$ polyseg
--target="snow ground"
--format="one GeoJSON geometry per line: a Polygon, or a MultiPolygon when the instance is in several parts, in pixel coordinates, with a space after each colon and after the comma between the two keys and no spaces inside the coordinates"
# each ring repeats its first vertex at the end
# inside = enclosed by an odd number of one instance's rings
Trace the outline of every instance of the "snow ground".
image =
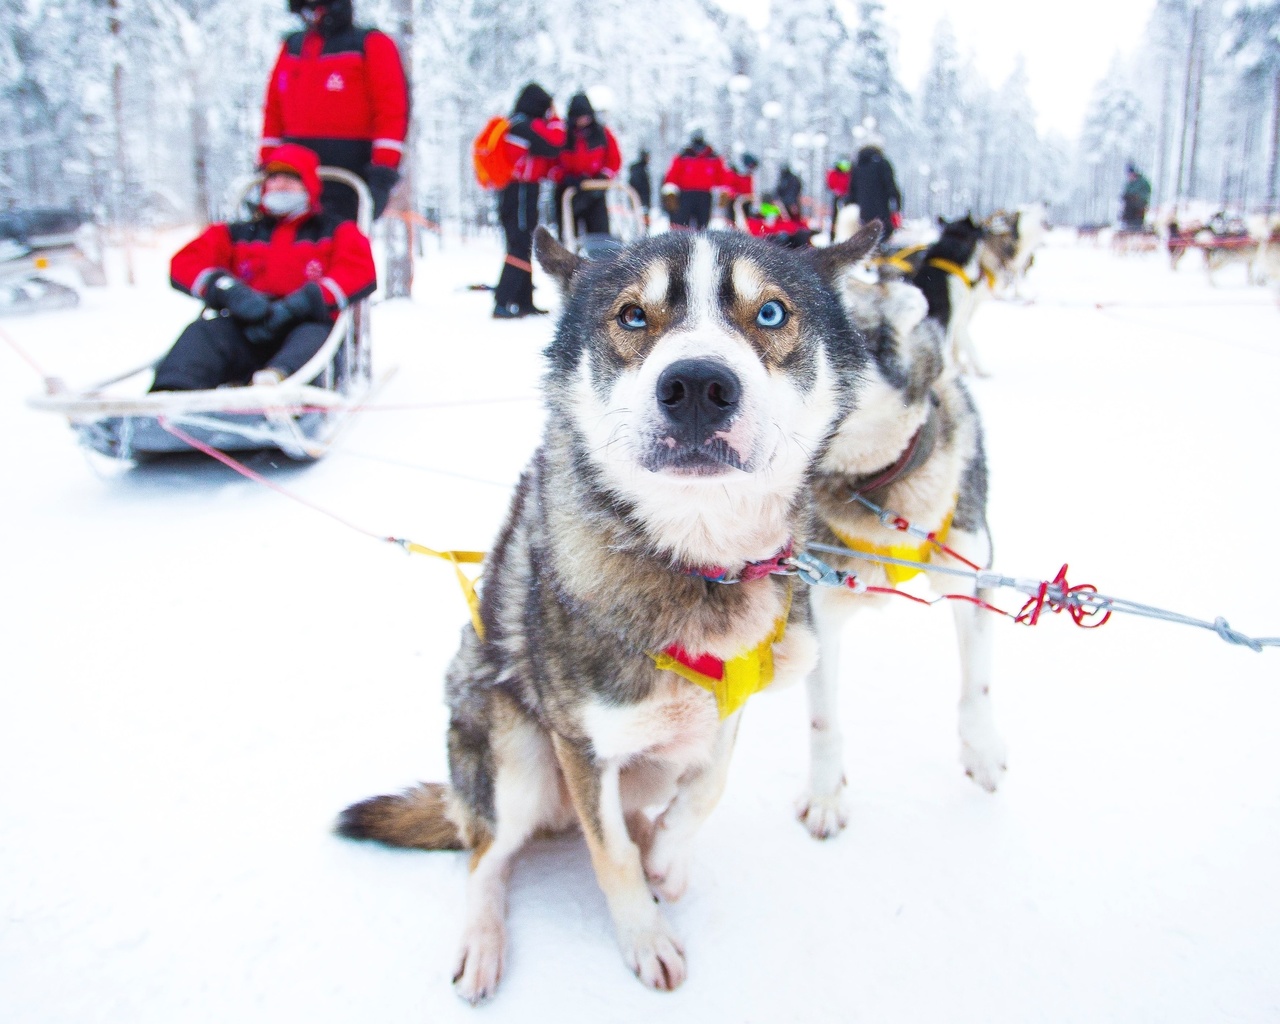
{"type": "MultiPolygon", "coordinates": [[[[791,816],[806,775],[804,693],[763,693],[747,711],[725,798],[700,835],[690,894],[668,912],[688,946],[690,980],[674,995],[646,992],[622,966],[584,846],[574,839],[538,843],[516,869],[510,907],[510,953],[502,993],[481,1011],[458,1002],[449,985],[467,872],[463,855],[389,851],[332,837],[334,815],[351,800],[446,776],[441,678],[466,614],[449,567],[378,543],[195,456],[131,469],[82,455],[63,421],[24,407],[39,378],[0,343],[0,443],[5,469],[3,682],[0,686],[0,1018],[9,1024],[399,1020],[759,1022],[1260,1022],[1280,1019],[1280,652],[1232,649],[1210,633],[1125,617],[1089,634],[1056,616],[1036,629],[997,627],[996,713],[1011,753],[1006,785],[991,797],[962,776],[955,737],[956,662],[949,614],[905,604],[853,622],[843,716],[854,818],[839,840],[815,843],[791,816]]],[[[1069,560],[1072,580],[1263,635],[1280,634],[1275,514],[1280,312],[1233,267],[1210,290],[1197,267],[1060,242],[1037,257],[1034,304],[988,303],[975,316],[974,335],[995,376],[974,385],[988,428],[997,567],[1011,575],[1048,577],[1069,560]]],[[[255,468],[354,523],[439,548],[487,548],[540,426],[536,384],[549,321],[491,322],[488,296],[462,287],[495,277],[501,255],[488,239],[429,253],[412,302],[386,302],[373,313],[377,364],[397,368],[377,404],[429,406],[362,414],[326,460],[304,468],[259,455],[255,468]]],[[[87,290],[80,308],[0,324],[46,370],[81,384],[159,353],[196,309],[165,285],[170,238],[140,255],[140,286],[87,290]]]]}

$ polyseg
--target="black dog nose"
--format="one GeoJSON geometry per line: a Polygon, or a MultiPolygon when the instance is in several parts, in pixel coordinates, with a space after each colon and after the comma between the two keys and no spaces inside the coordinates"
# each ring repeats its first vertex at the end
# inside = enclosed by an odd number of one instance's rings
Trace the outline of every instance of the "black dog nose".
{"type": "Polygon", "coordinates": [[[674,362],[663,371],[657,383],[656,397],[670,424],[683,440],[698,443],[732,419],[737,410],[741,394],[741,384],[736,374],[725,364],[710,359],[687,359],[674,362]]]}

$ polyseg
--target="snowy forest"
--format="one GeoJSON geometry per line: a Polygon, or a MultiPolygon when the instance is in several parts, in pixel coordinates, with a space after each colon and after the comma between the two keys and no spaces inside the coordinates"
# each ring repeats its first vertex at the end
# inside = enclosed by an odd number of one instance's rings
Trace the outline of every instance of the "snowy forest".
{"type": "MultiPolygon", "coordinates": [[[[1113,221],[1125,162],[1133,159],[1151,178],[1156,208],[1190,200],[1243,212],[1277,209],[1277,153],[1280,148],[1280,0],[1160,0],[1141,38],[1099,42],[1118,51],[1103,82],[1062,84],[1093,92],[1079,138],[1040,133],[1021,65],[1004,81],[990,81],[944,20],[933,29],[930,65],[921,82],[903,82],[898,75],[895,38],[880,0],[792,0],[774,4],[762,33],[707,0],[357,0],[357,21],[380,27],[397,38],[413,83],[410,187],[413,206],[434,220],[472,221],[492,205],[471,177],[468,146],[487,116],[507,111],[520,84],[537,79],[564,105],[572,91],[590,89],[622,143],[625,161],[647,146],[658,175],[696,123],[725,155],[757,154],[766,187],[788,161],[812,191],[828,165],[855,152],[865,119],[872,118],[897,169],[908,215],[978,214],[1042,199],[1060,224],[1113,221]]],[[[0,90],[0,208],[67,205],[87,210],[106,224],[163,224],[218,215],[234,182],[253,170],[266,77],[283,34],[298,26],[283,4],[237,0],[0,0],[0,90]]]]}

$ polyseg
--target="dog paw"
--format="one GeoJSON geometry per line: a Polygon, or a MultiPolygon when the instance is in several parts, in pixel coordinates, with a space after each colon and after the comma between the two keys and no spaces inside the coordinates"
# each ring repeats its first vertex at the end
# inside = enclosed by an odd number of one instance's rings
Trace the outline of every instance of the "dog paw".
{"type": "Polygon", "coordinates": [[[848,825],[849,812],[845,794],[845,788],[842,784],[836,793],[822,796],[811,794],[801,799],[797,806],[797,817],[815,839],[826,839],[834,837],[848,825]]]}
{"type": "Polygon", "coordinates": [[[966,773],[975,783],[988,792],[995,792],[1006,770],[1007,756],[1005,745],[990,723],[980,725],[970,724],[961,729],[961,761],[966,773]]]}
{"type": "Polygon", "coordinates": [[[673,991],[683,983],[687,972],[684,951],[662,918],[656,915],[651,925],[619,932],[619,940],[624,960],[642,983],[651,988],[662,991],[673,991]]]}
{"type": "Polygon", "coordinates": [[[663,841],[664,834],[660,832],[644,862],[646,879],[652,892],[666,902],[675,902],[683,896],[688,886],[690,871],[690,858],[686,851],[676,849],[676,843],[663,841]]]}
{"type": "Polygon", "coordinates": [[[454,989],[458,996],[474,1006],[483,1002],[495,994],[500,980],[503,966],[503,952],[504,938],[501,930],[475,928],[468,931],[464,936],[453,979],[454,989]]]}

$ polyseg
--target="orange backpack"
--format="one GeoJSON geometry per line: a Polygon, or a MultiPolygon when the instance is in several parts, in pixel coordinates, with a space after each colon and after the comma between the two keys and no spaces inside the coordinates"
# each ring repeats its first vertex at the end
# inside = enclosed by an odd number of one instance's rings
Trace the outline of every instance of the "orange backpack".
{"type": "Polygon", "coordinates": [[[490,119],[474,140],[472,146],[472,157],[477,180],[483,188],[501,190],[511,182],[517,157],[512,155],[512,148],[505,144],[509,123],[505,117],[495,116],[490,119]]]}

